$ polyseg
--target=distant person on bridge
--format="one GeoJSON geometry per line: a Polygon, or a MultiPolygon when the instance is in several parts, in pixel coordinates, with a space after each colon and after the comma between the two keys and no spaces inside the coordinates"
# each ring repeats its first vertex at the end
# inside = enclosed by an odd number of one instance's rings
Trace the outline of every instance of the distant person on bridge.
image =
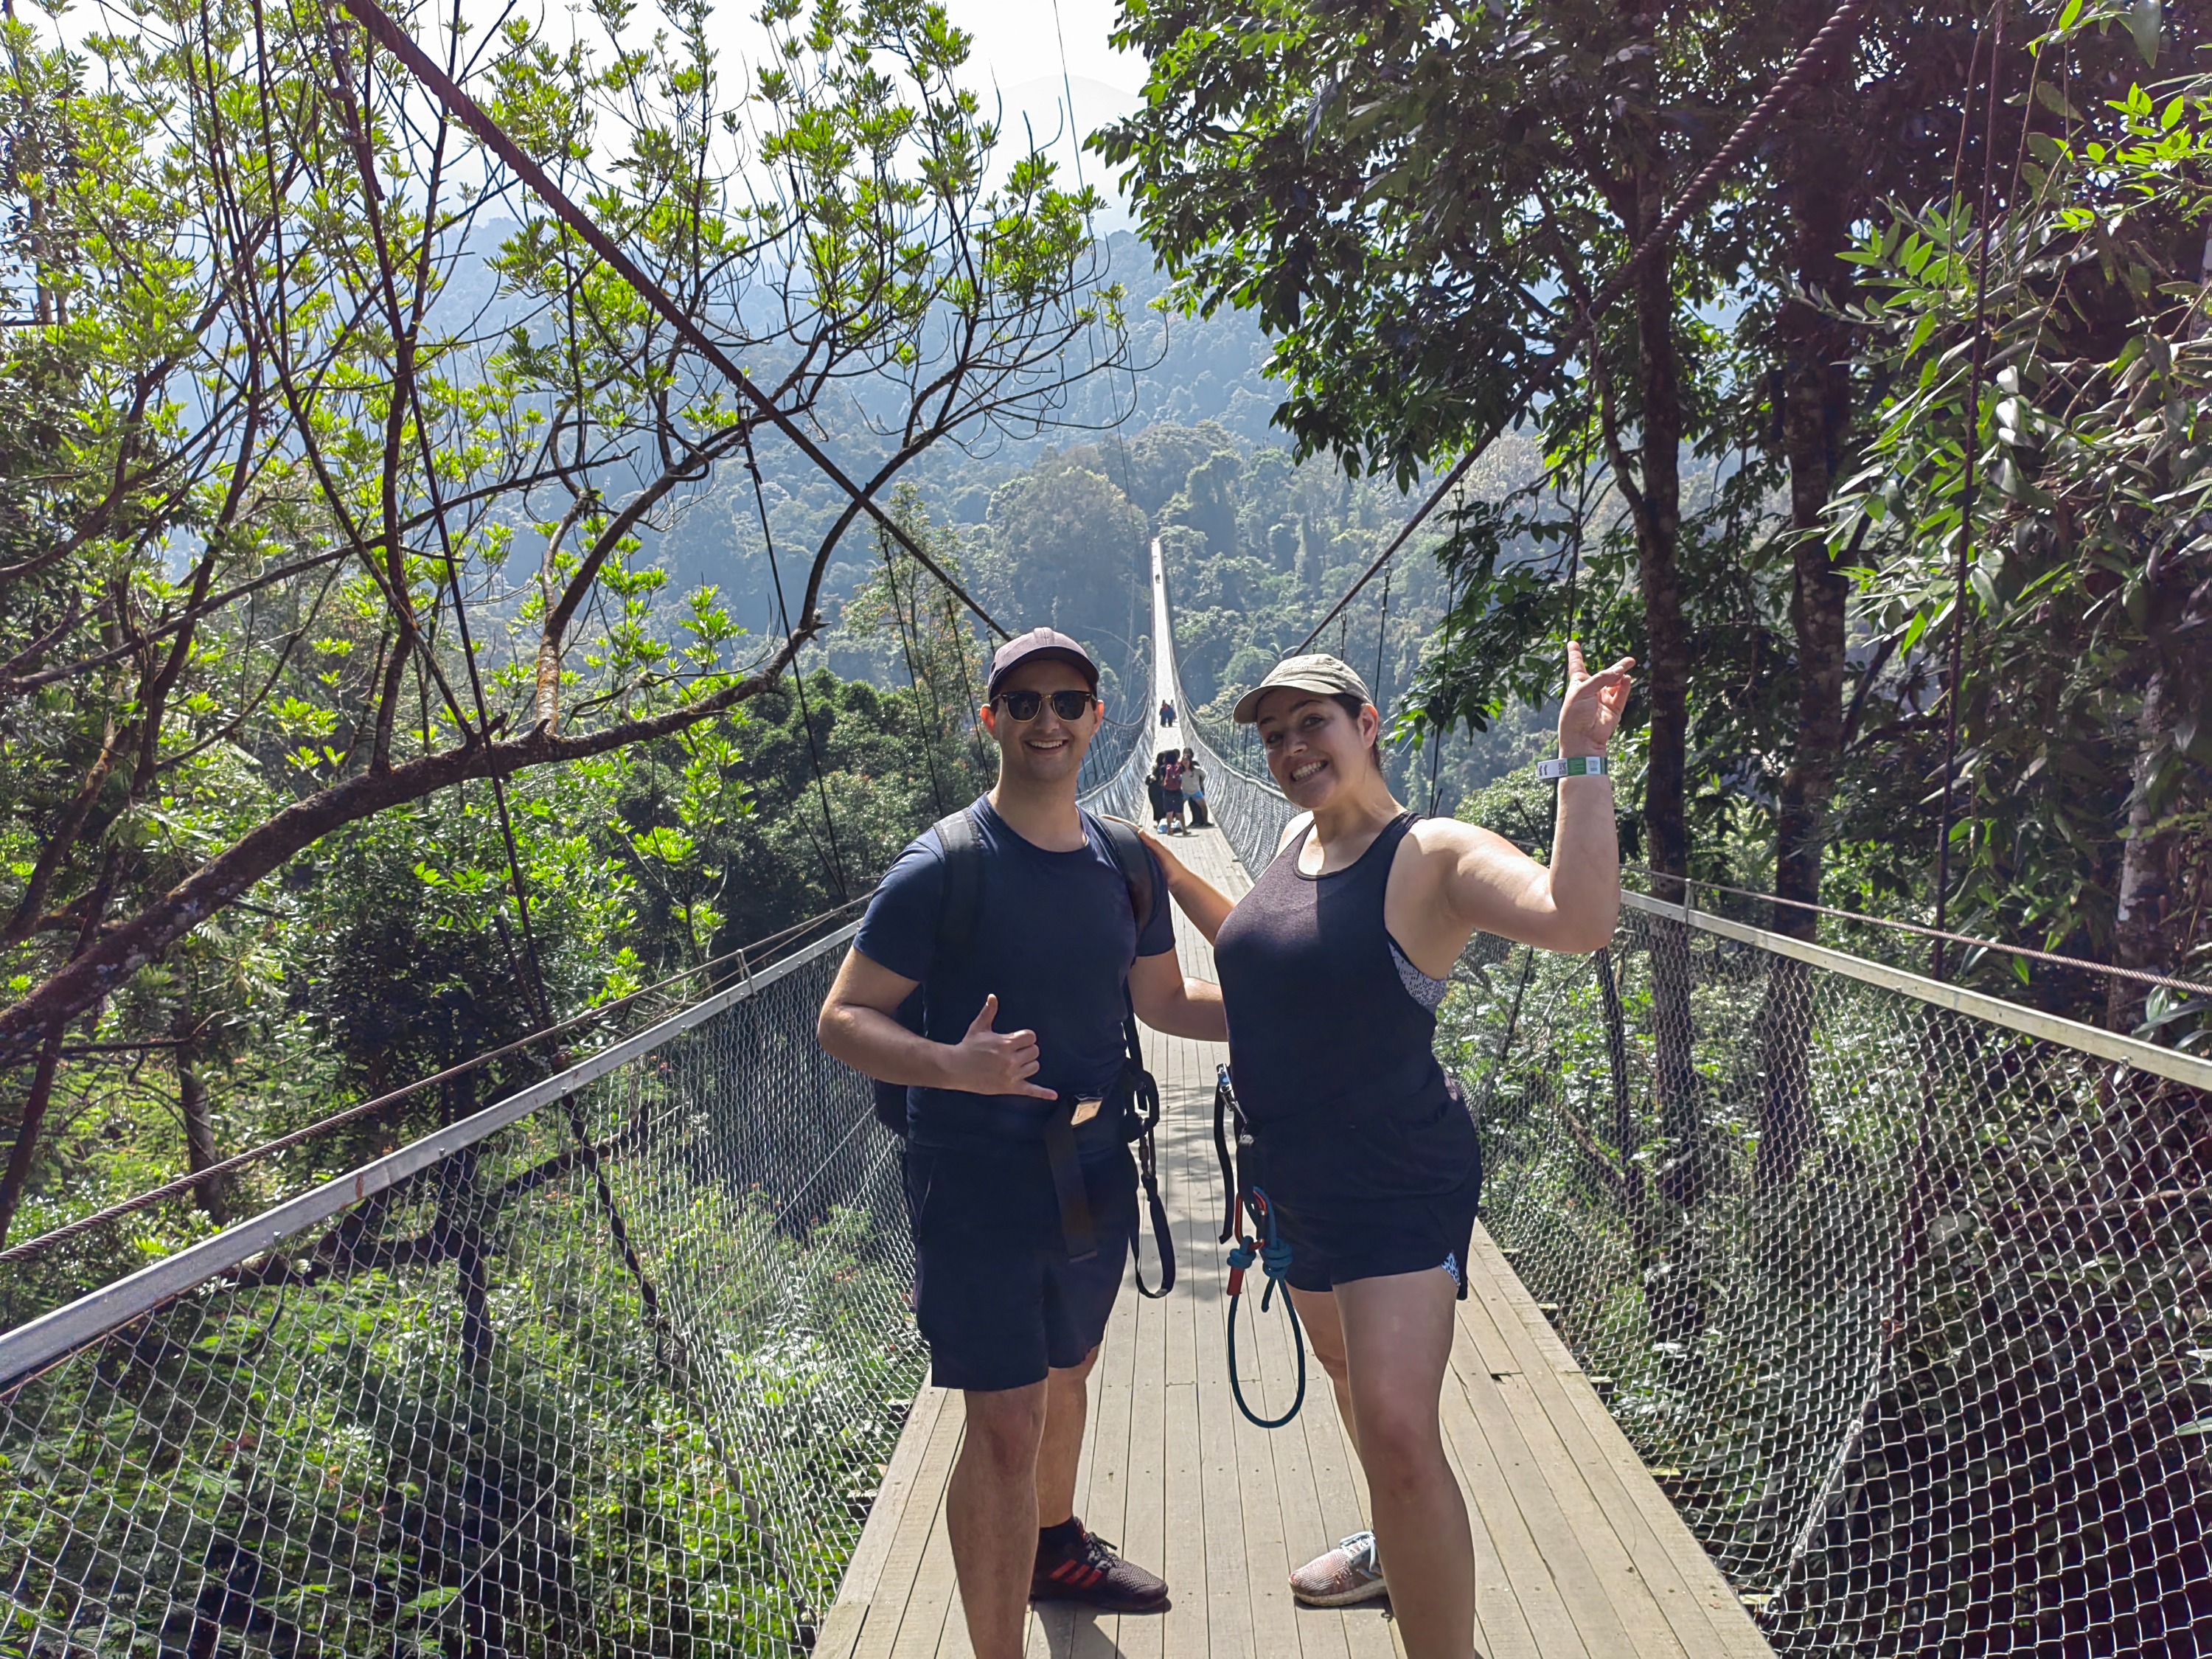
{"type": "Polygon", "coordinates": [[[1159,706],[1158,717],[1159,725],[1164,728],[1173,727],[1176,724],[1176,712],[1172,702],[1164,698],[1159,706]]]}
{"type": "Polygon", "coordinates": [[[975,1659],[1022,1659],[1027,1602],[1064,1598],[1118,1612],[1157,1611],[1169,1593],[1162,1578],[1113,1554],[1072,1512],[1087,1406],[1086,1386],[1118,1291],[1138,1222],[1137,1179],[1124,1127],[1133,1109],[1123,1043],[1124,993],[1152,1029],[1203,1040],[1222,1041],[1226,1030],[1218,989],[1185,978],[1177,963],[1163,871],[1146,870],[1146,915],[1103,825],[1077,805],[1079,769],[1102,723],[1097,665],[1072,638],[1043,628],[1012,639],[995,653],[979,720],[1000,750],[997,784],[967,810],[961,836],[984,860],[971,929],[956,955],[942,950],[949,859],[939,829],[908,845],[886,873],[819,1015],[823,1048],[875,1079],[908,1085],[908,1193],[916,1261],[915,1308],[937,1385],[964,1391],[967,1429],[945,1500],[956,1572],[975,1659]],[[896,1012],[926,983],[922,1031],[908,1029],[896,1012]],[[1073,1154],[1058,1170],[1051,1151],[1073,1129],[1073,1154]],[[1090,1238],[1068,1221],[1071,1208],[1087,1212],[1090,1238]]]}
{"type": "Polygon", "coordinates": [[[1209,823],[1205,792],[1205,776],[1195,750],[1187,749],[1182,751],[1183,770],[1183,793],[1189,817],[1189,828],[1206,828],[1209,823]]]}
{"type": "Polygon", "coordinates": [[[1392,796],[1376,750],[1381,717],[1354,670],[1326,654],[1288,659],[1235,705],[1236,720],[1257,725],[1271,774],[1300,813],[1245,896],[1232,903],[1155,841],[1176,902],[1217,950],[1217,969],[1229,1018],[1232,1081],[1254,1136],[1243,1173],[1265,1194],[1291,1255],[1286,1282],[1368,1478],[1375,1531],[1355,1534],[1291,1576],[1301,1600],[1336,1607],[1389,1594],[1408,1659],[1470,1659],[1474,1636],[1474,1565],[1468,1512],[1443,1446],[1438,1408],[1480,1194],[1480,1155],[1474,1125],[1433,1054],[1436,1016],[1452,966],[1478,930],[1553,951],[1590,952],[1609,943],[1620,907],[1617,831],[1602,755],[1628,698],[1630,659],[1590,675],[1573,643],[1558,731],[1564,761],[1544,763],[1561,784],[1551,864],[1540,865],[1493,832],[1450,819],[1417,819],[1392,796]]]}

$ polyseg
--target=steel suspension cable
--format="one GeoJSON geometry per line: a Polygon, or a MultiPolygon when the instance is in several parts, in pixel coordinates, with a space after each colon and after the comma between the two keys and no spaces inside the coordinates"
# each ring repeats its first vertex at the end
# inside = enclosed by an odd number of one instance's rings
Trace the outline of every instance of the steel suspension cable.
{"type": "MultiPolygon", "coordinates": [[[[801,726],[804,732],[828,842],[825,862],[836,880],[840,901],[850,898],[847,878],[806,696],[803,667],[794,650],[791,664],[801,726]]],[[[780,569],[764,497],[764,489],[748,426],[744,430],[745,465],[751,480],[781,623],[790,649],[795,639],[780,576],[780,569]]]]}
{"type": "Polygon", "coordinates": [[[694,349],[726,377],[768,422],[775,426],[860,510],[900,542],[918,562],[1000,638],[1012,637],[1004,627],[924,551],[867,489],[856,483],[786,410],[777,404],[616,241],[562,191],[538,164],[374,0],[336,0],[381,46],[392,52],[442,106],[463,124],[694,349]]]}
{"type": "MultiPolygon", "coordinates": [[[[1692,891],[1701,890],[1755,900],[1839,921],[1903,933],[1972,950],[1987,950],[2067,969],[2163,988],[2212,1000],[2212,985],[2144,969],[2137,969],[1901,921],[1778,896],[1686,876],[1666,876],[1692,891]]],[[[1651,878],[1654,873],[1644,866],[1627,866],[1627,872],[1651,878]]]]}
{"type": "Polygon", "coordinates": [[[1593,332],[1597,322],[1620,299],[1639,270],[1674,235],[1753,148],[1771,122],[1790,105],[1808,78],[1840,41],[1852,33],[1874,0],[1845,0],[1805,46],[1728,140],[1601,289],[1588,311],[1572,325],[1522,390],[1510,413],[1486,429],[1445,475],[1382,550],[1314,627],[1297,649],[1309,651],[1325,629],[1391,560],[1496,440],[1509,429],[1593,332]]]}
{"type": "MultiPolygon", "coordinates": [[[[921,679],[917,666],[916,653],[895,572],[895,563],[889,538],[878,534],[879,549],[883,556],[893,616],[908,668],[917,727],[921,723],[921,679]]],[[[929,777],[933,806],[938,817],[943,817],[947,811],[936,757],[936,743],[943,730],[942,708],[932,681],[930,693],[932,727],[923,738],[924,757],[929,777]]]]}

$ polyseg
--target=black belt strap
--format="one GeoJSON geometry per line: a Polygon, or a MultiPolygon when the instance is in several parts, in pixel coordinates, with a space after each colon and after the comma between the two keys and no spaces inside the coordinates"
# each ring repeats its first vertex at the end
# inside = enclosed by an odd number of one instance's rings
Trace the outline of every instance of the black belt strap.
{"type": "Polygon", "coordinates": [[[1045,1123],[1042,1139],[1056,1195],[1067,1258],[1073,1261],[1087,1261],[1097,1254],[1095,1230],[1073,1131],[1074,1099],[1063,1097],[1056,1103],[1045,1123]]]}

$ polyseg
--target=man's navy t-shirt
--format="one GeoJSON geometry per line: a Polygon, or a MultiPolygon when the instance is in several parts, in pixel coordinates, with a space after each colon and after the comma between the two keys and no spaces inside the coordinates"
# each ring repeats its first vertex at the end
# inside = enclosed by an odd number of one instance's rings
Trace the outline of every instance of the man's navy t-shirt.
{"type": "MultiPolygon", "coordinates": [[[[958,1043],[989,994],[999,996],[995,1030],[1032,1030],[1037,1034],[1040,1068],[1030,1081],[1064,1097],[1107,1096],[1121,1067],[1124,981],[1134,958],[1172,951],[1175,940],[1164,872],[1153,859],[1154,913],[1140,939],[1127,885],[1098,826],[1085,814],[1085,848],[1063,853],[1043,849],[1021,837],[995,811],[986,797],[973,805],[983,859],[980,911],[971,944],[961,961],[933,963],[944,878],[944,852],[934,828],[905,848],[885,873],[854,941],[860,953],[893,973],[925,982],[925,1035],[936,1042],[958,1043]]],[[[918,1146],[977,1150],[979,1097],[916,1088],[908,1094],[909,1138],[918,1146]]],[[[1003,1096],[994,1115],[1006,1121],[1041,1126],[1049,1102],[1003,1096]]]]}

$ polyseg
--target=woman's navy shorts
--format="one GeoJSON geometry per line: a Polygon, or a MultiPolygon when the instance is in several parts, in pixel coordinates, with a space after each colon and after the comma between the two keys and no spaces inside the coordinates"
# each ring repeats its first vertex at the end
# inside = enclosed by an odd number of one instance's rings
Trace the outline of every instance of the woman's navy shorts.
{"type": "Polygon", "coordinates": [[[1341,1283],[1444,1267],[1465,1295],[1466,1267],[1476,1214],[1477,1182],[1471,1177],[1460,1189],[1439,1196],[1328,1204],[1325,1208],[1304,1212],[1271,1198],[1281,1239],[1291,1245],[1292,1257],[1286,1280],[1293,1288],[1311,1292],[1327,1291],[1341,1283]]]}
{"type": "Polygon", "coordinates": [[[908,1150],[908,1191],[916,1261],[913,1310],[931,1353],[932,1382],[939,1387],[981,1392],[1016,1389],[1042,1382],[1049,1370],[1077,1366],[1102,1341],[1122,1279],[1137,1222],[1135,1170],[1127,1150],[1116,1145],[1109,1156],[1084,1163],[1097,1252],[1079,1262],[1068,1260],[1041,1151],[1031,1170],[1027,1162],[914,1148],[908,1150]]]}

